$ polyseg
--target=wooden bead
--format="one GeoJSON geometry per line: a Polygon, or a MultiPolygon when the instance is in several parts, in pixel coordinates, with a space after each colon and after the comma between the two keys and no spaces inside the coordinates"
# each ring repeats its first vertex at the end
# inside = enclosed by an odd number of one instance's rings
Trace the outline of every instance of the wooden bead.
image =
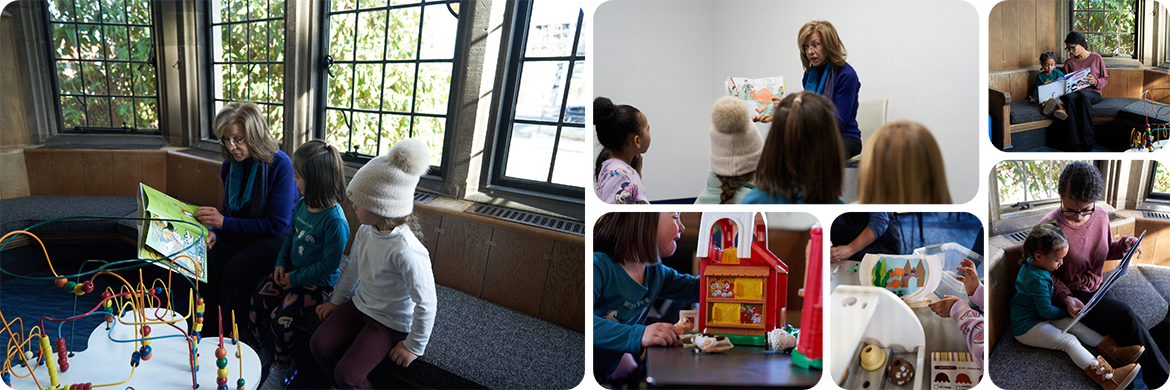
{"type": "Polygon", "coordinates": [[[217,378],[217,385],[222,387],[226,387],[227,382],[227,378],[225,377],[219,377],[221,378],[217,378]]]}
{"type": "Polygon", "coordinates": [[[73,291],[74,288],[77,284],[75,282],[69,281],[62,286],[66,291],[73,291]]]}
{"type": "Polygon", "coordinates": [[[93,291],[94,290],[94,286],[92,282],[93,281],[85,281],[83,285],[83,289],[85,293],[88,293],[93,291]]]}
{"type": "Polygon", "coordinates": [[[228,374],[228,369],[226,368],[221,368],[217,370],[217,377],[226,378],[228,374]]]}
{"type": "Polygon", "coordinates": [[[84,287],[84,285],[80,284],[75,284],[73,289],[73,293],[78,296],[83,295],[85,294],[84,287]]]}
{"type": "Polygon", "coordinates": [[[225,348],[221,347],[216,349],[215,354],[216,358],[218,359],[222,359],[226,357],[227,353],[225,348]]]}
{"type": "Polygon", "coordinates": [[[147,325],[143,325],[141,329],[141,332],[143,337],[147,337],[149,336],[151,332],[151,328],[147,325]]]}
{"type": "Polygon", "coordinates": [[[54,279],[54,284],[58,287],[64,287],[67,283],[67,279],[63,278],[59,278],[55,280],[54,279]]]}

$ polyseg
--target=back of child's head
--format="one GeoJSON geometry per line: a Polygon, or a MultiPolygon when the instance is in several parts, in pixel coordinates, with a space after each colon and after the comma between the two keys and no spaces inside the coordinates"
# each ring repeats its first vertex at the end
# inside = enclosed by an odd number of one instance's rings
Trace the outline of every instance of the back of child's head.
{"type": "Polygon", "coordinates": [[[952,202],[947,182],[944,162],[939,148],[930,131],[920,124],[906,120],[897,120],[883,125],[871,135],[864,149],[858,171],[858,202],[865,204],[943,204],[952,202]]]}
{"type": "MultiPolygon", "coordinates": [[[[383,229],[409,222],[408,216],[413,212],[414,191],[422,174],[426,173],[429,167],[430,151],[424,143],[415,139],[407,138],[398,142],[384,155],[376,157],[361,167],[351,180],[347,193],[350,200],[356,205],[373,213],[389,220],[386,224],[376,226],[383,229]]],[[[412,229],[419,233],[413,224],[412,229]]]]}
{"type": "Polygon", "coordinates": [[[601,216],[595,225],[594,232],[593,251],[607,254],[620,264],[633,263],[654,264],[659,261],[656,236],[660,213],[654,212],[612,212],[601,216]]]}
{"type": "MultiPolygon", "coordinates": [[[[640,111],[635,107],[628,105],[616,105],[609,98],[599,97],[594,100],[593,118],[598,142],[606,149],[610,151],[621,151],[627,147],[629,136],[639,134],[642,128],[642,124],[639,118],[640,111]]],[[[596,166],[596,173],[600,173],[600,167],[604,159],[598,158],[596,166]]]]}
{"type": "Polygon", "coordinates": [[[728,203],[733,196],[740,180],[751,180],[752,174],[756,170],[764,142],[758,130],[751,121],[751,108],[743,101],[731,96],[724,96],[716,101],[712,109],[711,148],[711,169],[722,182],[721,203],[728,203]]]}
{"type": "Polygon", "coordinates": [[[309,207],[319,209],[329,207],[344,201],[346,193],[341,157],[334,147],[321,140],[314,139],[307,142],[297,148],[292,157],[294,173],[304,181],[304,202],[309,207]]]}
{"type": "Polygon", "coordinates": [[[1022,263],[1033,256],[1036,252],[1046,255],[1050,255],[1066,247],[1069,244],[1067,238],[1061,229],[1057,226],[1055,222],[1050,222],[1037,225],[1030,230],[1023,243],[1023,251],[1020,262],[1022,263]]]}
{"type": "Polygon", "coordinates": [[[758,188],[771,194],[779,194],[795,201],[798,194],[805,203],[831,203],[839,199],[843,191],[843,177],[845,162],[845,153],[843,143],[834,113],[835,107],[831,101],[819,94],[803,91],[788,96],[776,107],[769,132],[761,153],[754,180],[758,188]]]}
{"type": "Polygon", "coordinates": [[[801,48],[800,52],[800,56],[804,70],[808,71],[811,67],[811,63],[808,59],[804,47],[812,35],[815,31],[820,37],[823,54],[828,62],[837,68],[844,66],[847,58],[847,51],[834,26],[829,21],[810,21],[801,27],[798,33],[798,47],[801,48]]]}

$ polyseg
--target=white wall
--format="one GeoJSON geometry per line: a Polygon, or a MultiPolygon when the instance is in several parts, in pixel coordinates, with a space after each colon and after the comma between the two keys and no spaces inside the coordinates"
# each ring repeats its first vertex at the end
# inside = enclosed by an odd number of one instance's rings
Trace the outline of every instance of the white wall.
{"type": "MultiPolygon", "coordinates": [[[[860,99],[889,98],[888,119],[912,119],[932,130],[943,152],[951,195],[956,203],[971,201],[978,189],[978,147],[988,147],[986,130],[980,126],[978,21],[977,10],[962,0],[941,1],[685,1],[665,2],[611,1],[600,5],[595,14],[595,24],[606,27],[595,30],[594,94],[637,107],[651,120],[652,147],[644,156],[643,180],[651,200],[695,197],[702,190],[709,167],[710,106],[724,92],[723,81],[727,76],[762,77],[784,75],[787,93],[802,91],[797,31],[810,20],[828,20],[834,24],[849,53],[847,60],[857,71],[861,84],[860,99]]],[[[759,125],[765,137],[767,127],[759,125]]]]}

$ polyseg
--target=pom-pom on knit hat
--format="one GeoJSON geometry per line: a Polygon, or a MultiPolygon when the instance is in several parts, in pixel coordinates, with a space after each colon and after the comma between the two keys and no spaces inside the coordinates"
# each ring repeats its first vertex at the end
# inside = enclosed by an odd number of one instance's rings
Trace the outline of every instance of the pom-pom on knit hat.
{"type": "Polygon", "coordinates": [[[412,212],[414,190],[421,176],[429,167],[429,150],[423,142],[408,138],[398,142],[384,155],[376,157],[359,169],[352,179],[347,189],[347,196],[353,203],[382,217],[391,218],[404,217],[412,212]]]}
{"type": "Polygon", "coordinates": [[[743,175],[756,170],[764,143],[759,131],[752,123],[750,109],[744,101],[730,96],[724,96],[716,101],[712,110],[711,147],[711,170],[720,176],[733,177],[743,175]]]}

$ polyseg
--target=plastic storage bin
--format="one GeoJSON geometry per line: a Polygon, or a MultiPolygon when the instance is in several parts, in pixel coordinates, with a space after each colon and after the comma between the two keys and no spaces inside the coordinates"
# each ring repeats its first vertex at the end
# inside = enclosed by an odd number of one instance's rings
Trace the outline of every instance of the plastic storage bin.
{"type": "Polygon", "coordinates": [[[955,270],[963,259],[970,259],[975,265],[980,280],[984,280],[983,261],[983,256],[978,254],[963,246],[956,243],[942,243],[915,249],[913,253],[919,255],[934,255],[939,257],[943,264],[944,276],[935,292],[940,299],[947,295],[953,295],[967,300],[967,295],[962,282],[954,278],[960,274],[955,270]]]}

